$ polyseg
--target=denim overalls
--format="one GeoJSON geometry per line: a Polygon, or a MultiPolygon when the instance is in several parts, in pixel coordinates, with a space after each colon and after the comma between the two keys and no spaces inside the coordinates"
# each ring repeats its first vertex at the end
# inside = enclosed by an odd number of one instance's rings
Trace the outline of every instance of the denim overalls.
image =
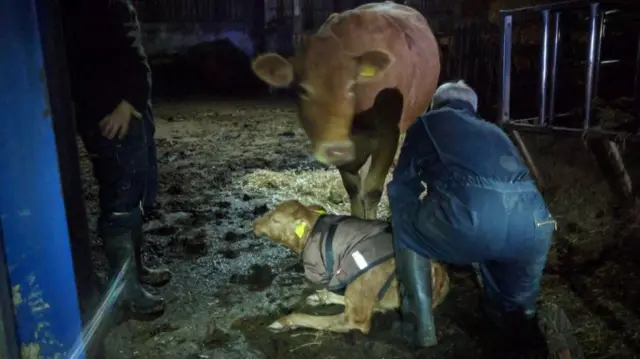
{"type": "Polygon", "coordinates": [[[409,128],[388,192],[391,207],[393,231],[397,246],[406,247],[425,257],[455,264],[477,264],[483,279],[485,309],[492,319],[499,321],[503,313],[519,310],[529,313],[534,312],[542,275],[555,226],[554,221],[526,166],[522,163],[517,149],[501,129],[477,117],[469,104],[462,102],[450,102],[444,107],[421,116],[415,124],[409,128]]]}

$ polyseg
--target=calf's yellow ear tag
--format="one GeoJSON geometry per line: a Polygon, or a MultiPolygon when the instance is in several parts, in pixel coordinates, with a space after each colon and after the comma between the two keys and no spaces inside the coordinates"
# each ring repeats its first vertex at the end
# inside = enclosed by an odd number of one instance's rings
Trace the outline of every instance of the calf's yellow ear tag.
{"type": "Polygon", "coordinates": [[[365,77],[374,77],[377,73],[377,68],[371,65],[366,64],[362,64],[360,67],[360,76],[365,77]]]}
{"type": "Polygon", "coordinates": [[[314,210],[315,213],[323,215],[326,214],[326,211],[322,210],[314,210]]]}
{"type": "Polygon", "coordinates": [[[303,221],[297,225],[295,229],[295,233],[298,238],[302,238],[304,235],[308,227],[308,225],[307,223],[303,221]]]}

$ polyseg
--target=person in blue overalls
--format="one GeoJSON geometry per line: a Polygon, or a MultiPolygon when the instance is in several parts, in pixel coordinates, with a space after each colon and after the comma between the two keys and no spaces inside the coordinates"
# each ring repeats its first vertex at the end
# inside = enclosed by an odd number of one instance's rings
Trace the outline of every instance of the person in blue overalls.
{"type": "Polygon", "coordinates": [[[143,265],[141,249],[143,241],[143,212],[148,214],[155,209],[157,182],[156,149],[153,136],[155,129],[150,101],[151,93],[151,71],[141,41],[141,32],[135,9],[129,0],[61,0],[60,4],[64,39],[65,37],[71,91],[74,103],[76,126],[92,162],[94,175],[99,185],[99,198],[100,214],[98,222],[98,234],[102,239],[112,279],[127,261],[131,262],[125,293],[126,301],[135,313],[147,315],[161,314],[165,307],[163,299],[147,291],[140,283],[158,286],[168,283],[172,273],[166,268],[151,269],[143,265]]]}
{"type": "Polygon", "coordinates": [[[477,93],[462,81],[442,84],[435,92],[430,110],[420,117],[408,130],[388,189],[395,245],[397,272],[402,290],[403,337],[419,347],[429,347],[438,344],[431,307],[430,259],[461,265],[476,265],[482,276],[484,309],[488,317],[507,333],[518,336],[510,342],[521,348],[541,345],[535,307],[539,291],[541,277],[556,224],[517,149],[507,135],[497,126],[481,119],[477,114],[477,93]],[[408,325],[406,318],[412,314],[416,317],[415,327],[408,325]]]}

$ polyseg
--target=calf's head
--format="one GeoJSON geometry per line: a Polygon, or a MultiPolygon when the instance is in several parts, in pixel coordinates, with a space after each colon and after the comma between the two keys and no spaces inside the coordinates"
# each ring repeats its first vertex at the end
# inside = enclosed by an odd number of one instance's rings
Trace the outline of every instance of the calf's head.
{"type": "Polygon", "coordinates": [[[256,235],[268,237],[275,242],[281,243],[297,253],[301,253],[304,249],[308,236],[319,216],[327,212],[319,205],[305,206],[297,200],[289,200],[279,204],[273,209],[256,220],[253,225],[253,230],[256,235]]]}
{"type": "Polygon", "coordinates": [[[332,35],[313,35],[307,41],[304,51],[298,52],[295,57],[289,60],[275,53],[269,53],[259,56],[252,62],[252,69],[257,76],[269,85],[280,88],[296,85],[299,92],[299,115],[302,125],[312,144],[314,157],[323,164],[341,165],[352,161],[355,157],[355,147],[349,136],[355,112],[356,98],[355,93],[359,84],[370,83],[380,80],[394,60],[393,55],[384,50],[376,49],[358,54],[351,54],[344,50],[338,39],[332,35]]]}

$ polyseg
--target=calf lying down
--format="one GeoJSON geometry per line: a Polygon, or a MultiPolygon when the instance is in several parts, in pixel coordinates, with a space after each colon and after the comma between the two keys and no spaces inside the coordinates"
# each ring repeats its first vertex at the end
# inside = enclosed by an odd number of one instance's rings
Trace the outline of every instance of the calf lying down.
{"type": "MultiPolygon", "coordinates": [[[[305,206],[294,199],[278,204],[276,208],[255,221],[253,229],[257,235],[264,235],[276,242],[281,243],[302,256],[304,264],[306,278],[313,284],[321,288],[307,298],[306,303],[312,306],[339,304],[344,306],[344,312],[338,315],[318,316],[294,312],[277,320],[268,327],[273,331],[283,331],[303,327],[336,332],[346,332],[356,329],[367,335],[370,331],[372,314],[399,308],[400,304],[397,282],[395,278],[395,260],[393,256],[392,234],[388,222],[376,220],[365,220],[354,217],[327,214],[321,206],[305,206]],[[344,296],[334,293],[344,289],[344,296]]],[[[433,308],[442,303],[449,290],[449,278],[444,267],[432,260],[433,308]]]]}

